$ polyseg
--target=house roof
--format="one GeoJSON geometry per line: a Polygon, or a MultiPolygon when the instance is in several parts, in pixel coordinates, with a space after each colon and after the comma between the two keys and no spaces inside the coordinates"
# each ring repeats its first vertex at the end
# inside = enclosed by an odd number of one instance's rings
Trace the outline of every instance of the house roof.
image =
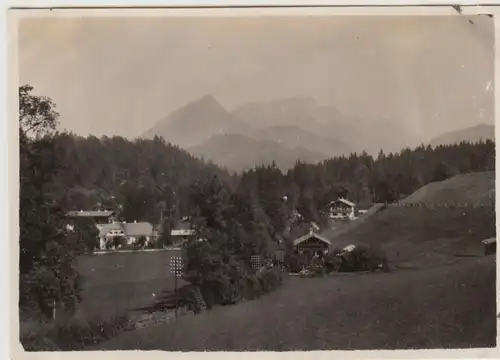
{"type": "Polygon", "coordinates": [[[342,203],[348,206],[353,207],[356,205],[352,202],[348,200],[343,198],[340,198],[335,200],[327,204],[327,206],[329,206],[335,203],[341,202],[342,203]]]}
{"type": "Polygon", "coordinates": [[[190,229],[173,229],[175,230],[171,230],[171,236],[189,236],[194,234],[194,230],[190,229]]]}
{"type": "Polygon", "coordinates": [[[150,223],[146,222],[139,222],[135,223],[127,223],[123,224],[124,228],[124,232],[126,236],[151,236],[153,233],[154,228],[153,227],[150,223]]]}
{"type": "Polygon", "coordinates": [[[300,237],[294,240],[294,246],[296,246],[303,242],[304,242],[312,238],[318,239],[319,240],[329,245],[331,245],[331,242],[327,239],[318,234],[311,231],[307,234],[300,237]]]}
{"type": "Polygon", "coordinates": [[[113,211],[109,211],[105,210],[101,211],[100,210],[94,211],[86,211],[80,210],[82,211],[69,211],[67,214],[68,217],[109,217],[115,214],[115,212],[113,211]]]}
{"type": "Polygon", "coordinates": [[[99,238],[107,235],[110,231],[115,230],[122,230],[125,236],[131,236],[135,237],[140,236],[150,236],[153,234],[154,230],[153,226],[147,222],[138,222],[134,223],[115,223],[107,224],[103,225],[99,231],[99,238]]]}

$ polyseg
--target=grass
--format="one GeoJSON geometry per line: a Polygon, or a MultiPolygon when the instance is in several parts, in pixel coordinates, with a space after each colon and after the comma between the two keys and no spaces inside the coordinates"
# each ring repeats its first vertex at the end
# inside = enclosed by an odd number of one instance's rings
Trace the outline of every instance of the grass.
{"type": "MultiPolygon", "coordinates": [[[[170,272],[170,257],[180,255],[180,251],[170,251],[121,253],[101,255],[85,255],[78,258],[76,266],[79,271],[84,277],[82,300],[76,313],[72,317],[65,314],[58,314],[56,323],[51,321],[45,324],[34,321],[24,321],[20,323],[20,330],[22,335],[32,347],[42,346],[47,349],[53,348],[62,350],[66,346],[78,345],[59,341],[58,328],[62,328],[64,333],[66,328],[86,332],[91,331],[91,324],[108,323],[114,323],[116,318],[126,317],[134,322],[160,299],[174,287],[174,279],[170,272]],[[39,341],[46,342],[36,345],[39,341]]],[[[178,278],[178,287],[182,286],[185,282],[178,278]]],[[[111,333],[115,335],[114,329],[111,333]]]]}
{"type": "MultiPolygon", "coordinates": [[[[156,298],[174,287],[174,278],[170,272],[170,257],[179,255],[180,251],[160,251],[158,252],[147,252],[119,253],[103,255],[85,255],[78,258],[76,266],[84,278],[82,297],[82,301],[75,315],[76,320],[89,321],[94,319],[105,320],[117,315],[134,315],[137,309],[149,306],[156,302],[156,298]]],[[[25,323],[25,327],[34,328],[33,324],[25,323]]],[[[184,284],[182,280],[178,279],[178,286],[184,284]]]]}
{"type": "MultiPolygon", "coordinates": [[[[87,255],[78,259],[77,268],[85,278],[84,289],[82,296],[83,300],[76,316],[88,319],[95,317],[108,317],[113,315],[131,312],[137,309],[149,306],[155,302],[157,297],[174,287],[174,278],[170,272],[170,257],[180,255],[180,251],[162,251],[158,252],[142,252],[101,255],[87,255]]],[[[178,279],[178,285],[182,286],[182,280],[178,279]]]]}
{"type": "Polygon", "coordinates": [[[473,204],[492,205],[494,200],[495,178],[495,172],[491,171],[487,172],[482,172],[465,174],[461,174],[445,180],[437,182],[432,182],[418,190],[404,200],[403,203],[432,203],[437,204],[452,203],[456,204],[461,203],[473,204]]]}
{"type": "Polygon", "coordinates": [[[280,351],[303,350],[444,348],[495,347],[496,330],[495,307],[495,256],[479,258],[463,259],[457,264],[424,270],[403,271],[385,274],[366,274],[308,279],[292,278],[286,286],[256,301],[245,302],[229,307],[221,307],[193,317],[182,318],[175,325],[152,328],[122,334],[93,348],[97,350],[165,350],[174,351],[259,350],[280,351]]]}
{"type": "Polygon", "coordinates": [[[450,261],[458,255],[482,255],[483,249],[481,240],[496,236],[495,221],[495,211],[493,207],[473,208],[437,208],[433,209],[425,208],[390,207],[375,214],[367,221],[349,232],[332,239],[333,245],[344,246],[351,244],[366,244],[381,248],[393,264],[404,263],[414,263],[424,266],[432,263],[439,264],[443,261],[450,261]]]}

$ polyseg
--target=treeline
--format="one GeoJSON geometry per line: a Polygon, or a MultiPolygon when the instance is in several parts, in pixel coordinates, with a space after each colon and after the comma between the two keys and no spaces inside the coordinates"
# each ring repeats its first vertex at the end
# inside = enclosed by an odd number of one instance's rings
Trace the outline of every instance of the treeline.
{"type": "Polygon", "coordinates": [[[328,202],[339,197],[345,197],[363,206],[378,202],[393,202],[409,195],[429,182],[441,180],[460,173],[494,170],[495,143],[489,140],[473,144],[465,143],[435,147],[421,146],[414,149],[404,149],[400,152],[384,154],[382,150],[376,158],[365,153],[333,158],[318,164],[298,163],[284,175],[276,166],[258,166],[239,175],[232,175],[214,165],[202,162],[181,149],[166,143],[160,138],[132,141],[119,137],[82,137],[71,134],[61,134],[54,137],[56,160],[63,171],[59,172],[57,181],[60,188],[65,189],[66,207],[74,210],[85,209],[117,209],[125,221],[141,220],[157,224],[161,218],[177,218],[190,214],[189,188],[191,183],[207,181],[215,175],[234,192],[251,202],[261,216],[276,217],[285,197],[288,210],[295,209],[308,220],[321,221],[321,212],[328,202]]]}
{"type": "Polygon", "coordinates": [[[435,148],[428,146],[421,146],[414,149],[405,149],[398,153],[383,154],[382,150],[376,158],[364,153],[330,159],[320,164],[312,164],[298,163],[284,175],[275,166],[259,167],[243,173],[239,180],[238,192],[243,196],[252,200],[253,205],[259,207],[273,219],[272,223],[281,227],[280,222],[284,217],[282,208],[285,203],[288,212],[296,210],[308,221],[316,221],[320,223],[324,220],[322,213],[327,203],[342,196],[364,207],[377,202],[390,203],[405,197],[432,181],[440,181],[460,173],[494,170],[495,162],[495,143],[489,140],[484,142],[439,146],[435,148]]]}

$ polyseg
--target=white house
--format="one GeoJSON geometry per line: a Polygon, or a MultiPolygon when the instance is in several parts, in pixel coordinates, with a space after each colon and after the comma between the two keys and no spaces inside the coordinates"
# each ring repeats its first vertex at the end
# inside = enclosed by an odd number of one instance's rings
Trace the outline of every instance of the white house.
{"type": "Polygon", "coordinates": [[[333,201],[327,204],[326,207],[329,213],[329,217],[332,219],[345,219],[347,218],[352,220],[356,218],[356,205],[352,202],[348,200],[343,198],[338,199],[333,201]]]}
{"type": "Polygon", "coordinates": [[[156,241],[158,237],[158,232],[149,222],[136,222],[132,223],[120,222],[113,222],[115,223],[106,224],[101,227],[99,231],[99,237],[100,249],[102,250],[113,246],[111,242],[115,237],[124,238],[125,245],[131,245],[138,241],[141,237],[145,239],[145,245],[156,241]]]}

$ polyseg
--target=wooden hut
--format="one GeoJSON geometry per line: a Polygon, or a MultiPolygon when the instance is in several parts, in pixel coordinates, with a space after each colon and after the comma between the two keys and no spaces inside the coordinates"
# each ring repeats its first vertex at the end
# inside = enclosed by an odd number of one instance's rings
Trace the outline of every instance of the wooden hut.
{"type": "Polygon", "coordinates": [[[310,232],[294,240],[294,246],[295,250],[302,258],[307,264],[310,264],[315,256],[321,256],[327,254],[331,246],[331,242],[327,239],[316,233],[311,230],[310,232]]]}

